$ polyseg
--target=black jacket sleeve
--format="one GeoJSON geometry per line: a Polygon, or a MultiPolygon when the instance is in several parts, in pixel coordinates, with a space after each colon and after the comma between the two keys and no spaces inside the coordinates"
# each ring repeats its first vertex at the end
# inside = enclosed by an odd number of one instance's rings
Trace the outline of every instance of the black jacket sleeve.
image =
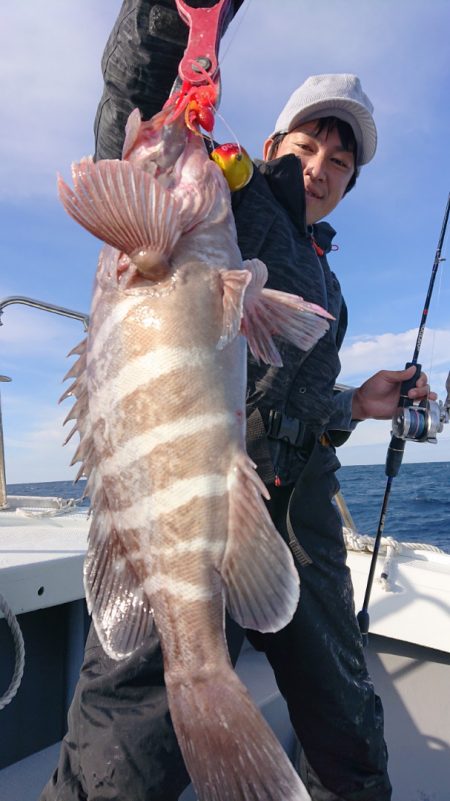
{"type": "MultiPolygon", "coordinates": [[[[135,107],[139,108],[144,119],[148,119],[160,110],[169,96],[188,39],[188,28],[178,15],[174,0],[124,0],[120,13],[107,42],[102,60],[102,68],[104,79],[104,90],[97,112],[94,125],[95,145],[95,159],[120,158],[123,144],[126,123],[128,116],[135,107]]],[[[214,5],[217,0],[187,0],[192,7],[214,5]]],[[[243,0],[232,0],[231,17],[237,12],[243,0]]]]}

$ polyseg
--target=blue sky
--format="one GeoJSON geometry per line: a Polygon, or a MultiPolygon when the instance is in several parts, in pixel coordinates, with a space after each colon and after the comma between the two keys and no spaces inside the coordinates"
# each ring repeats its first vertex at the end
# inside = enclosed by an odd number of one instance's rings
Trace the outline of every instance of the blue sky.
{"type": "MultiPolygon", "coordinates": [[[[222,117],[244,147],[256,158],[288,96],[308,75],[323,72],[355,72],[375,107],[380,142],[375,160],[363,169],[356,187],[329,218],[338,232],[331,263],[342,284],[350,312],[349,330],[342,352],[342,382],[357,385],[379,368],[399,369],[411,357],[450,185],[450,57],[449,53],[450,3],[444,0],[321,0],[246,0],[222,46],[222,117]]],[[[2,235],[0,296],[25,295],[88,312],[99,243],[66,216],[56,197],[56,172],[68,177],[71,162],[93,151],[93,121],[102,86],[100,63],[103,48],[120,6],[120,0],[46,0],[45,4],[22,0],[3,9],[0,36],[0,68],[3,75],[0,180],[2,235]]],[[[71,404],[57,405],[63,376],[70,365],[64,356],[83,335],[81,324],[29,309],[8,306],[0,330],[0,372],[14,379],[1,387],[8,482],[63,480],[76,474],[69,466],[73,447],[61,448],[64,434],[60,425],[71,404]]],[[[421,360],[441,398],[450,365],[450,277],[444,263],[432,304],[421,360]]],[[[390,423],[365,422],[339,454],[343,465],[384,462],[390,423]]],[[[436,446],[407,444],[405,461],[450,460],[450,434],[447,429],[436,446]]],[[[234,136],[220,123],[214,135],[223,142],[234,136]]]]}

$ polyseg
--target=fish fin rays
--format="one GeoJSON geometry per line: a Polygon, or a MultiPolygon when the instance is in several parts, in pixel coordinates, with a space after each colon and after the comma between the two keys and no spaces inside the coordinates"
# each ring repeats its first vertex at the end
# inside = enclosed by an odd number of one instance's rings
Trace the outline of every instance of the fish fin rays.
{"type": "Polygon", "coordinates": [[[319,306],[308,302],[298,296],[276,290],[264,288],[267,278],[267,267],[258,259],[244,261],[244,268],[252,275],[252,279],[245,293],[243,308],[243,316],[241,332],[246,336],[249,348],[256,359],[277,366],[282,366],[282,360],[273,338],[275,334],[290,342],[303,351],[309,351],[329,328],[329,324],[325,318],[333,319],[331,315],[319,306]]]}
{"type": "Polygon", "coordinates": [[[310,801],[310,797],[283,749],[236,674],[226,663],[206,675],[199,675],[174,684],[167,682],[169,706],[177,737],[185,762],[200,801],[219,801],[223,799],[240,799],[247,801],[310,801]]]}
{"type": "Polygon", "coordinates": [[[117,660],[125,658],[141,645],[149,635],[153,626],[153,617],[149,601],[142,587],[142,582],[126,556],[126,552],[114,527],[105,502],[101,506],[101,512],[95,511],[89,533],[89,546],[84,565],[84,581],[87,605],[103,648],[110,658],[117,660]]]}
{"type": "Polygon", "coordinates": [[[217,348],[222,349],[234,339],[240,331],[243,313],[245,292],[252,278],[251,272],[247,270],[223,270],[219,270],[223,288],[223,320],[222,331],[217,348]]]}
{"type": "Polygon", "coordinates": [[[95,462],[95,449],[89,413],[89,408],[86,372],[87,339],[85,339],[72,349],[68,355],[77,355],[78,357],[66,374],[63,380],[74,378],[73,382],[65,391],[59,400],[61,402],[70,397],[75,398],[75,402],[64,420],[64,425],[71,420],[76,421],[64,442],[65,446],[75,433],[79,434],[80,440],[70,465],[81,462],[81,466],[75,479],[75,483],[83,476],[89,476],[95,462]]]}
{"type": "Polygon", "coordinates": [[[299,579],[290,550],[276,530],[261,496],[268,496],[267,490],[255,471],[253,464],[244,453],[235,465],[229,491],[229,521],[227,545],[219,571],[223,580],[227,607],[231,615],[241,626],[264,632],[275,632],[284,627],[291,619],[297,606],[299,597],[299,579]]]}
{"type": "Polygon", "coordinates": [[[72,165],[73,190],[58,176],[58,194],[67,212],[81,225],[104,242],[129,256],[146,249],[165,254],[169,257],[181,233],[179,222],[179,204],[172,194],[147,173],[126,161],[114,160],[102,160],[96,163],[90,157],[72,165]]]}

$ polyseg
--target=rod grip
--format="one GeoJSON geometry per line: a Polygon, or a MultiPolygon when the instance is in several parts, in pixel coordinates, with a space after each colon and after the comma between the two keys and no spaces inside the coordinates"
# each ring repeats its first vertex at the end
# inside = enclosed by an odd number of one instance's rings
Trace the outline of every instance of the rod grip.
{"type": "Polygon", "coordinates": [[[367,609],[362,609],[357,615],[357,619],[363,643],[364,647],[368,645],[368,637],[370,622],[369,615],[367,609]]]}
{"type": "Polygon", "coordinates": [[[405,365],[405,370],[413,366],[417,369],[411,378],[402,382],[400,390],[400,406],[404,406],[412,403],[408,397],[409,390],[414,388],[419,377],[422,369],[420,364],[413,362],[407,362],[405,365]]]}

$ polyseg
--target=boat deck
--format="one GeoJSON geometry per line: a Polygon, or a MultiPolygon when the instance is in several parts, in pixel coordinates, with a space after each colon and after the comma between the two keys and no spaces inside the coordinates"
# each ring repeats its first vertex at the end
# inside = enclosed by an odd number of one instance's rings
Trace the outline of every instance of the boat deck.
{"type": "MultiPolygon", "coordinates": [[[[23,627],[27,656],[23,683],[13,701],[0,713],[3,731],[8,731],[8,738],[0,740],[0,801],[35,801],[57,762],[58,742],[63,735],[67,710],[78,675],[87,623],[83,600],[82,566],[86,547],[89,522],[85,511],[70,508],[61,513],[56,499],[52,517],[43,518],[39,508],[13,501],[9,510],[0,512],[0,590],[23,627]],[[32,749],[30,729],[38,726],[39,745],[32,749]],[[57,695],[59,705],[51,722],[46,720],[57,695]],[[40,731],[48,722],[48,732],[40,731]]],[[[394,787],[393,801],[450,801],[450,555],[412,550],[393,556],[389,566],[389,580],[383,584],[375,580],[370,607],[371,627],[367,657],[370,673],[384,704],[391,777],[394,787]]],[[[272,672],[264,656],[246,647],[240,657],[237,669],[288,752],[292,755],[295,743],[285,704],[277,690],[272,672]]],[[[371,554],[357,551],[347,554],[355,589],[357,610],[361,606],[371,554]]],[[[11,636],[5,620],[0,620],[0,638],[6,655],[11,646],[11,636]]],[[[0,666],[0,693],[11,674],[11,660],[6,658],[0,666]]],[[[194,801],[192,790],[186,790],[179,801],[194,801]]],[[[376,576],[386,567],[385,556],[381,556],[376,576]]]]}

